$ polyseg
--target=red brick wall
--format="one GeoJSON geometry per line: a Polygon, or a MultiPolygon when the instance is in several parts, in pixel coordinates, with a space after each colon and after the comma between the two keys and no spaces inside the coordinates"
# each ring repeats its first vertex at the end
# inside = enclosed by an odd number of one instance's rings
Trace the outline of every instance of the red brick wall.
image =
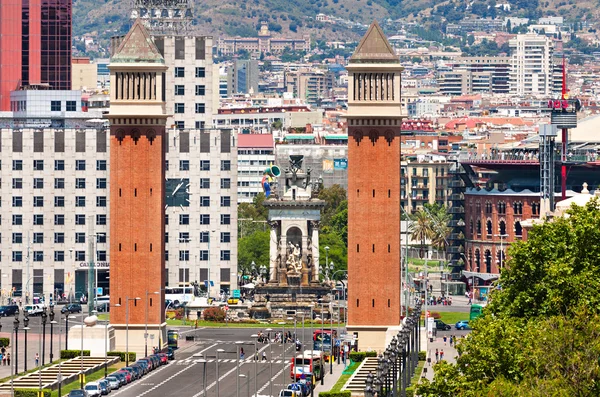
{"type": "Polygon", "coordinates": [[[485,259],[485,254],[488,249],[492,257],[491,264],[491,273],[499,273],[498,257],[501,247],[506,255],[502,265],[506,265],[507,249],[511,242],[527,239],[526,229],[522,227],[522,237],[517,236],[515,232],[515,223],[524,221],[533,218],[539,218],[539,207],[534,216],[532,204],[539,206],[540,200],[539,196],[499,195],[478,195],[465,193],[465,212],[466,234],[465,256],[467,257],[466,270],[477,271],[475,257],[476,249],[480,251],[480,265],[479,272],[485,273],[488,271],[485,259]],[[505,221],[505,233],[509,237],[500,238],[500,221],[505,221]],[[516,202],[522,204],[522,214],[515,213],[513,206],[516,202]],[[501,201],[506,204],[506,210],[504,214],[500,214],[498,205],[501,201]],[[477,234],[477,219],[481,219],[481,235],[477,234]],[[492,224],[492,233],[488,234],[487,225],[489,219],[492,224]],[[491,203],[491,213],[486,213],[486,203],[491,203]],[[474,226],[471,232],[471,221],[474,226]]]}
{"type": "Polygon", "coordinates": [[[111,322],[118,324],[126,324],[126,298],[142,298],[137,301],[129,301],[129,324],[145,324],[147,310],[149,324],[163,323],[164,319],[164,292],[159,290],[164,286],[165,269],[164,254],[164,195],[165,157],[163,145],[164,127],[155,126],[149,127],[111,126],[110,165],[110,245],[111,270],[110,274],[111,306],[120,303],[121,307],[111,309],[111,322]],[[156,291],[161,291],[160,296],[152,293],[156,291]],[[150,293],[146,302],[146,292],[150,293]],[[132,135],[138,137],[136,142],[132,135]]]}
{"type": "Polygon", "coordinates": [[[348,155],[348,276],[349,284],[348,289],[349,325],[353,326],[396,325],[400,324],[400,284],[401,280],[400,261],[400,128],[380,127],[357,127],[349,126],[348,155]]]}

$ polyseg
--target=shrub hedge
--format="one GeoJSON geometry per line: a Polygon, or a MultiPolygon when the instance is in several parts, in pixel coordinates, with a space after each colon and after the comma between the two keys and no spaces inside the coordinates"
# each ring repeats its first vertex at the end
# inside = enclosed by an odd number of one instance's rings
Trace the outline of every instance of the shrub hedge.
{"type": "Polygon", "coordinates": [[[350,352],[349,354],[349,358],[354,362],[361,362],[365,359],[366,355],[366,352],[350,352]]]}
{"type": "Polygon", "coordinates": [[[425,361],[426,359],[426,351],[419,351],[418,356],[418,360],[421,361],[425,361]]]}
{"type": "MultiPolygon", "coordinates": [[[[14,392],[14,396],[17,397],[39,397],[40,395],[39,393],[39,389],[29,388],[25,389],[15,389],[14,392]]],[[[42,390],[43,394],[43,397],[50,397],[51,395],[51,390],[45,389],[42,390]]]]}
{"type": "Polygon", "coordinates": [[[366,353],[366,357],[376,357],[378,356],[376,351],[367,351],[366,353]]]}
{"type": "Polygon", "coordinates": [[[205,309],[203,312],[204,320],[211,321],[219,322],[223,322],[225,320],[226,314],[224,310],[220,307],[212,307],[205,309]]]}
{"type": "Polygon", "coordinates": [[[351,391],[339,391],[335,392],[329,391],[324,391],[326,392],[321,392],[319,393],[319,397],[351,397],[351,391]]]}
{"type": "MultiPolygon", "coordinates": [[[[78,357],[81,355],[81,350],[61,350],[60,354],[60,358],[63,359],[69,359],[73,358],[78,357]]],[[[90,356],[90,350],[83,350],[83,356],[90,356]]]]}
{"type": "MultiPolygon", "coordinates": [[[[107,352],[107,356],[114,357],[120,357],[121,362],[126,362],[126,352],[117,351],[107,352]]],[[[129,362],[135,362],[136,360],[136,353],[134,352],[129,352],[129,362]]]]}
{"type": "Polygon", "coordinates": [[[5,347],[9,346],[9,343],[10,341],[8,337],[1,337],[0,340],[0,347],[5,347]]]}

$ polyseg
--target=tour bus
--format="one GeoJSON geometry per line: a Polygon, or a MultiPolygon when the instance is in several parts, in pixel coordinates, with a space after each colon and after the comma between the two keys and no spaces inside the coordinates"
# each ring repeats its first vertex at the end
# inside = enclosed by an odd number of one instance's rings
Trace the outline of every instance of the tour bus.
{"type": "Polygon", "coordinates": [[[479,317],[482,313],[482,312],[484,305],[482,305],[472,304],[470,310],[470,319],[471,321],[474,320],[479,317]]]}
{"type": "Polygon", "coordinates": [[[314,374],[315,380],[320,380],[323,374],[323,364],[321,360],[321,352],[316,350],[306,350],[303,354],[299,354],[295,357],[291,359],[290,376],[292,379],[297,380],[301,379],[303,374],[305,375],[305,379],[311,380],[311,376],[314,374]]]}
{"type": "Polygon", "coordinates": [[[196,295],[194,286],[189,285],[187,286],[165,287],[165,300],[170,301],[174,303],[178,303],[189,302],[193,301],[196,295]]]}

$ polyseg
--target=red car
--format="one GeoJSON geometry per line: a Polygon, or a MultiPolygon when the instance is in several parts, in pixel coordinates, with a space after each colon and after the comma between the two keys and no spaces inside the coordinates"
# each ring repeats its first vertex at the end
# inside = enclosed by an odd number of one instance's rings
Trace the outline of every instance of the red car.
{"type": "Polygon", "coordinates": [[[157,355],[160,359],[161,366],[168,363],[168,358],[166,353],[158,353],[157,355]]]}
{"type": "Polygon", "coordinates": [[[121,370],[116,372],[124,374],[126,379],[128,385],[131,382],[132,378],[131,373],[129,371],[123,370],[121,370]]]}

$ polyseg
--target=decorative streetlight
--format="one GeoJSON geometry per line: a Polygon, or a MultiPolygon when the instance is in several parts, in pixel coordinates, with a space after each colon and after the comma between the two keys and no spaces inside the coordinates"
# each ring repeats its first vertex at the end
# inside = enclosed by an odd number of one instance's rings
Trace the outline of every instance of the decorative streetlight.
{"type": "Polygon", "coordinates": [[[364,396],[367,397],[374,397],[374,393],[375,391],[373,387],[373,376],[371,372],[369,372],[366,379],[365,383],[364,396]]]}
{"type": "Polygon", "coordinates": [[[50,321],[50,331],[51,335],[50,344],[50,356],[49,354],[51,364],[53,361],[53,327],[56,322],[54,320],[55,317],[54,306],[51,306],[49,315],[50,321]]]}
{"type": "Polygon", "coordinates": [[[398,359],[397,352],[397,340],[395,335],[392,339],[390,346],[391,346],[390,355],[390,357],[392,361],[392,372],[393,388],[392,397],[396,397],[397,393],[397,357],[398,359]]]}
{"type": "Polygon", "coordinates": [[[270,368],[270,378],[269,376],[270,382],[270,396],[273,396],[273,368],[272,370],[273,359],[272,344],[270,338],[270,332],[274,330],[268,327],[265,331],[267,332],[270,352],[269,364],[270,368]]]}
{"type": "Polygon", "coordinates": [[[268,273],[268,269],[267,268],[263,263],[260,267],[260,273],[264,283],[265,281],[266,283],[266,278],[268,273]]]}
{"type": "Polygon", "coordinates": [[[252,261],[251,264],[251,274],[252,278],[256,277],[256,274],[257,270],[256,265],[254,261],[252,261]]]}
{"type": "Polygon", "coordinates": [[[42,350],[41,361],[42,367],[45,363],[45,334],[47,319],[48,316],[46,307],[44,307],[41,315],[42,319],[43,336],[42,341],[42,350]]]}
{"type": "Polygon", "coordinates": [[[328,253],[330,249],[329,245],[324,247],[326,254],[325,270],[327,267],[327,265],[329,261],[328,260],[328,253]]]}
{"type": "Polygon", "coordinates": [[[15,320],[13,321],[15,334],[15,353],[14,357],[15,365],[15,374],[18,374],[18,330],[20,321],[19,320],[19,311],[15,311],[15,320]]]}
{"type": "Polygon", "coordinates": [[[27,314],[28,314],[26,309],[23,309],[23,315],[24,315],[23,319],[23,323],[24,327],[23,328],[25,335],[25,339],[24,360],[24,371],[27,372],[27,354],[28,330],[30,330],[29,326],[28,328],[29,323],[29,319],[27,314]]]}
{"type": "Polygon", "coordinates": [[[139,297],[132,298],[126,297],[126,366],[129,366],[129,349],[128,340],[129,320],[129,303],[130,301],[134,301],[141,300],[141,298],[139,297]]]}
{"type": "Polygon", "coordinates": [[[225,352],[225,350],[223,349],[217,349],[216,352],[216,397],[220,397],[219,388],[220,381],[219,378],[219,353],[225,352]]]}

